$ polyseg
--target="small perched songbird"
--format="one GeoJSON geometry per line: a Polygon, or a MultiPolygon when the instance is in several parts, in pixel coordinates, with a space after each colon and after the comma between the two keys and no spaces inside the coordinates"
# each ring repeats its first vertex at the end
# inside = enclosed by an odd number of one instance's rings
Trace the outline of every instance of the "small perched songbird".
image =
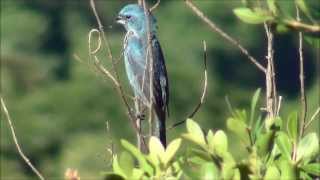
{"type": "Polygon", "coordinates": [[[165,124],[166,116],[168,113],[169,91],[169,87],[166,67],[164,58],[159,41],[156,36],[156,20],[151,12],[147,12],[148,16],[146,16],[143,7],[137,4],[131,4],[124,7],[119,13],[116,19],[118,23],[123,25],[127,32],[124,39],[124,56],[126,72],[131,86],[137,99],[144,105],[148,107],[152,106],[154,113],[154,117],[153,121],[155,126],[153,135],[158,137],[163,145],[166,146],[166,128],[165,124]],[[151,35],[151,40],[150,44],[153,64],[152,63],[153,70],[151,75],[152,79],[150,80],[150,72],[149,74],[151,58],[148,49],[148,22],[149,24],[149,31],[151,35]],[[150,81],[152,83],[152,97],[150,98],[150,81]]]}

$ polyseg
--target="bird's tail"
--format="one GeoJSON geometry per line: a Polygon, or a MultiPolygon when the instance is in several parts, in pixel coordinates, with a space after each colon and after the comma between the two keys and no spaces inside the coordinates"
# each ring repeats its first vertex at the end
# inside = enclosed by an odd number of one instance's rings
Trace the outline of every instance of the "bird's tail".
{"type": "Polygon", "coordinates": [[[153,136],[155,136],[159,138],[163,146],[166,147],[166,116],[164,111],[164,113],[162,112],[159,113],[155,112],[154,117],[155,117],[153,123],[154,124],[153,129],[153,136]]]}

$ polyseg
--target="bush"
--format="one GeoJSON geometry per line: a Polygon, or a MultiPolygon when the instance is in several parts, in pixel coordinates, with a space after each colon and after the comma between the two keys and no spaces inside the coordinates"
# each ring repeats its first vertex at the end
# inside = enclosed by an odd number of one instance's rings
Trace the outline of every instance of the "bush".
{"type": "Polygon", "coordinates": [[[243,110],[231,110],[232,116],[227,119],[227,128],[236,135],[242,146],[236,148],[242,149],[247,152],[238,161],[230,151],[228,144],[228,136],[230,135],[222,130],[203,132],[202,128],[193,120],[189,118],[186,122],[186,126],[187,132],[183,134],[178,138],[171,141],[166,149],[161,144],[157,137],[151,137],[149,141],[149,154],[144,154],[136,147],[125,140],[120,140],[125,151],[120,154],[113,155],[113,172],[106,173],[106,179],[147,179],[151,178],[160,179],[259,179],[313,179],[320,176],[320,164],[316,159],[320,157],[319,148],[319,139],[316,133],[308,133],[299,139],[298,127],[299,129],[297,114],[292,112],[285,125],[282,117],[277,117],[273,119],[266,119],[262,122],[262,115],[256,117],[255,112],[260,90],[257,90],[253,97],[251,105],[250,116],[247,116],[247,111],[243,110]],[[193,145],[185,148],[181,148],[182,145],[189,142],[193,145]],[[185,152],[176,153],[181,149],[185,152]]]}

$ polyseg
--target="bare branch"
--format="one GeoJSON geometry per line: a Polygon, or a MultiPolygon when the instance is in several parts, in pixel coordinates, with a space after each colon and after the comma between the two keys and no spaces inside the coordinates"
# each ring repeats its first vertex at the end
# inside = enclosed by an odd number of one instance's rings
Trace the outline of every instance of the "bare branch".
{"type": "Polygon", "coordinates": [[[14,128],[12,121],[6,106],[4,101],[2,97],[0,98],[1,102],[1,106],[4,112],[6,118],[8,122],[14,143],[19,154],[25,162],[38,177],[39,179],[44,180],[44,178],[43,176],[35,167],[30,161],[28,157],[25,155],[20,146],[17,139],[14,128]]]}
{"type": "MultiPolygon", "coordinates": [[[[303,48],[303,36],[302,32],[299,32],[299,55],[300,71],[299,75],[300,83],[300,92],[301,98],[300,96],[301,106],[300,123],[300,127],[299,136],[301,139],[304,133],[306,120],[307,109],[307,106],[304,82],[304,67],[303,48]]],[[[298,22],[301,22],[299,9],[296,5],[296,17],[298,22]]]]}
{"type": "Polygon", "coordinates": [[[320,114],[320,107],[318,107],[318,108],[314,114],[312,116],[309,122],[306,123],[304,127],[305,130],[309,127],[312,122],[316,117],[317,116],[320,114]]]}
{"type": "MultiPolygon", "coordinates": [[[[188,117],[189,118],[193,118],[196,113],[197,113],[201,106],[204,102],[206,96],[207,90],[207,47],[205,39],[203,42],[203,46],[204,52],[203,51],[204,68],[204,82],[202,94],[199,102],[196,106],[192,112],[188,117]]],[[[185,123],[186,120],[183,120],[179,122],[174,124],[166,130],[170,130],[181,124],[185,123]]]]}
{"type": "Polygon", "coordinates": [[[216,32],[220,35],[225,39],[235,46],[239,48],[239,49],[243,54],[247,56],[252,63],[257,66],[257,68],[261,70],[262,72],[266,73],[266,68],[257,61],[253,56],[249,54],[248,50],[243,47],[239,42],[227,34],[222,30],[215,24],[197,7],[193,4],[192,0],[185,0],[185,2],[190,9],[203,21],[215,32],[216,32]]]}
{"type": "Polygon", "coordinates": [[[149,9],[151,13],[152,12],[160,5],[161,0],[157,0],[157,2],[149,9]]]}

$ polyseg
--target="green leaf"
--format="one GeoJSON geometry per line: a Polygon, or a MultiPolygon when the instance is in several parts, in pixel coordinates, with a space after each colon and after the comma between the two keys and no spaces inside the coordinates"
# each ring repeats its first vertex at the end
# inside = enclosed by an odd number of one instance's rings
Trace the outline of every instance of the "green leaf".
{"type": "Polygon", "coordinates": [[[201,166],[201,178],[199,179],[212,180],[216,179],[218,180],[219,178],[218,171],[215,165],[216,164],[209,162],[211,163],[206,163],[201,166]]]}
{"type": "Polygon", "coordinates": [[[170,162],[175,155],[179,148],[181,144],[181,140],[182,141],[179,137],[178,139],[173,140],[168,146],[166,150],[165,149],[165,153],[163,157],[162,155],[162,159],[165,166],[170,162]]]}
{"type": "Polygon", "coordinates": [[[315,175],[316,176],[320,176],[320,163],[310,163],[312,164],[308,164],[301,167],[303,170],[309,174],[315,175]]]}
{"type": "Polygon", "coordinates": [[[278,15],[278,8],[276,2],[276,0],[267,0],[267,3],[268,7],[272,13],[276,15],[277,13],[278,15]]]}
{"type": "Polygon", "coordinates": [[[200,127],[196,122],[191,119],[187,119],[186,125],[187,125],[188,136],[187,140],[188,139],[195,142],[196,143],[204,147],[206,144],[205,140],[204,135],[200,127]]]}
{"type": "Polygon", "coordinates": [[[165,152],[164,148],[161,143],[159,139],[157,137],[153,136],[152,135],[149,141],[149,156],[152,163],[153,164],[157,167],[160,162],[162,156],[163,157],[165,152]]]}
{"type": "Polygon", "coordinates": [[[255,113],[256,106],[260,96],[260,92],[261,90],[260,88],[256,90],[253,96],[251,103],[250,119],[250,122],[249,126],[251,127],[252,125],[255,113]]]}
{"type": "Polygon", "coordinates": [[[276,166],[274,165],[270,165],[267,169],[266,174],[265,172],[264,180],[267,180],[280,179],[280,173],[276,166]]]}
{"type": "Polygon", "coordinates": [[[277,133],[276,142],[277,146],[281,152],[282,156],[284,156],[287,160],[291,160],[292,145],[289,140],[289,137],[283,132],[279,132],[277,133]]]}
{"type": "Polygon", "coordinates": [[[246,124],[242,121],[241,121],[233,118],[229,118],[227,121],[227,128],[234,133],[247,145],[250,143],[250,136],[249,138],[246,128],[247,130],[246,124]]]}
{"type": "Polygon", "coordinates": [[[287,128],[289,137],[294,141],[292,142],[296,142],[297,138],[298,130],[298,117],[297,112],[294,112],[290,114],[287,121],[287,128]]]}
{"type": "Polygon", "coordinates": [[[228,151],[228,142],[226,134],[221,130],[218,130],[214,135],[213,139],[214,147],[215,152],[221,157],[224,156],[222,155],[228,151]]]}
{"type": "Polygon", "coordinates": [[[113,165],[112,163],[113,170],[115,173],[120,175],[124,177],[124,178],[128,178],[127,177],[125,173],[122,168],[121,168],[119,163],[118,160],[117,155],[115,155],[113,161],[113,165]]]}
{"type": "Polygon", "coordinates": [[[134,168],[132,172],[132,179],[142,179],[143,174],[144,176],[144,171],[140,169],[134,168]]]}
{"type": "Polygon", "coordinates": [[[122,139],[121,142],[122,146],[134,156],[138,161],[141,168],[150,175],[154,174],[153,173],[153,170],[150,164],[149,165],[146,159],[142,153],[133,145],[127,141],[122,139]]]}
{"type": "Polygon", "coordinates": [[[257,140],[256,142],[257,150],[258,154],[263,157],[264,156],[268,154],[269,153],[271,153],[274,137],[274,132],[272,131],[270,131],[266,133],[261,135],[257,140]]]}
{"type": "Polygon", "coordinates": [[[206,137],[208,143],[209,149],[209,150],[212,154],[214,151],[214,136],[212,130],[209,130],[206,137]]]}
{"type": "Polygon", "coordinates": [[[263,23],[267,21],[273,20],[273,17],[266,12],[264,11],[254,11],[248,8],[237,8],[233,10],[233,11],[237,17],[241,20],[246,23],[253,24],[259,24],[263,23]]]}
{"type": "Polygon", "coordinates": [[[282,160],[280,163],[281,178],[280,179],[288,180],[295,179],[296,179],[297,175],[296,177],[296,169],[292,163],[290,161],[282,160]]]}
{"type": "Polygon", "coordinates": [[[319,141],[316,133],[310,133],[301,139],[301,140],[298,145],[297,154],[297,161],[299,161],[303,159],[307,161],[313,158],[318,152],[319,154],[319,141]]]}
{"type": "Polygon", "coordinates": [[[134,161],[131,155],[127,152],[122,152],[119,159],[119,164],[121,168],[123,171],[124,174],[125,172],[126,177],[131,177],[132,171],[134,167],[134,161]]]}

